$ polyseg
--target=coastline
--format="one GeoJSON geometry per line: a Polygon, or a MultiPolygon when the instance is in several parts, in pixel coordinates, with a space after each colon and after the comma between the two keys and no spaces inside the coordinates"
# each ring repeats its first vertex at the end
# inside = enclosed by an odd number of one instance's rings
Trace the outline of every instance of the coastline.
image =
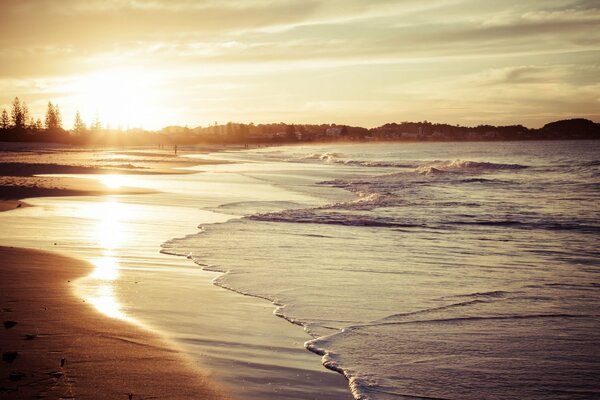
{"type": "MultiPolygon", "coordinates": [[[[195,231],[198,223],[218,222],[224,217],[202,210],[202,204],[194,202],[182,207],[165,206],[165,199],[178,199],[175,204],[192,200],[188,194],[177,191],[170,193],[145,188],[103,187],[97,172],[71,176],[34,176],[49,182],[52,178],[63,182],[71,180],[76,189],[88,184],[101,187],[99,192],[63,197],[64,193],[57,189],[56,197],[48,197],[42,189],[35,198],[27,197],[18,209],[2,215],[5,226],[19,228],[11,234],[5,230],[3,245],[41,249],[62,254],[94,264],[96,271],[76,281],[77,296],[88,299],[88,305],[94,298],[110,302],[108,313],[95,304],[98,319],[113,312],[138,319],[168,341],[168,347],[188,358],[211,382],[232,396],[256,400],[270,397],[296,399],[312,398],[325,399],[351,398],[345,377],[323,368],[318,359],[301,345],[310,338],[298,327],[274,317],[271,302],[240,295],[212,284],[216,274],[199,270],[191,260],[158,253],[163,242],[195,231]],[[194,299],[178,306],[191,308],[169,315],[163,314],[161,298],[175,287],[184,289],[184,295],[169,301],[174,304],[187,296],[194,299]],[[108,265],[96,265],[98,260],[111,263],[118,278],[104,282],[93,277],[108,265]],[[178,315],[194,312],[201,330],[191,331],[178,321],[178,315]],[[134,221],[127,220],[137,212],[133,204],[139,204],[152,219],[146,221],[142,215],[134,221]],[[253,315],[252,330],[242,321],[246,315],[253,315]],[[210,304],[210,308],[200,309],[193,304],[210,304]],[[75,211],[85,213],[74,219],[70,216],[75,211]],[[154,272],[157,267],[170,273],[154,272]],[[160,231],[154,230],[158,223],[162,227],[160,231]],[[169,221],[168,228],[164,223],[166,217],[169,221]],[[142,235],[130,236],[134,231],[142,235]],[[121,238],[119,231],[127,235],[121,238]]],[[[169,175],[158,172],[152,177],[149,171],[162,171],[168,168],[159,161],[138,175],[147,183],[151,181],[170,184],[180,181],[186,189],[196,180],[190,175],[199,172],[173,169],[182,166],[223,163],[218,161],[194,159],[171,165],[169,175]]],[[[115,153],[137,154],[146,159],[151,150],[146,153],[119,150],[115,153]]],[[[136,171],[126,170],[124,176],[137,175],[136,171]]],[[[95,152],[103,157],[111,151],[95,152]]],[[[77,157],[77,152],[72,152],[67,157],[77,157]]]]}
{"type": "MultiPolygon", "coordinates": [[[[155,193],[157,190],[119,185],[112,185],[110,181],[102,183],[95,180],[81,178],[105,175],[116,177],[123,175],[169,175],[195,173],[182,168],[205,164],[218,164],[218,161],[189,160],[178,156],[167,150],[160,150],[149,148],[117,149],[73,148],[64,148],[51,144],[36,146],[32,144],[10,143],[0,143],[0,212],[14,209],[28,204],[18,201],[26,198],[80,196],[94,196],[155,193]]],[[[198,151],[218,151],[220,148],[198,148],[198,151]]]]}
{"type": "Polygon", "coordinates": [[[90,272],[93,267],[85,262],[53,253],[27,249],[0,247],[0,272],[5,279],[0,280],[0,302],[3,321],[13,321],[17,324],[9,328],[2,326],[1,345],[3,354],[1,391],[2,398],[13,399],[40,396],[48,398],[66,398],[127,399],[131,393],[131,398],[214,399],[228,398],[185,360],[181,354],[171,349],[165,341],[151,333],[131,324],[104,316],[73,294],[72,281],[90,272]]]}

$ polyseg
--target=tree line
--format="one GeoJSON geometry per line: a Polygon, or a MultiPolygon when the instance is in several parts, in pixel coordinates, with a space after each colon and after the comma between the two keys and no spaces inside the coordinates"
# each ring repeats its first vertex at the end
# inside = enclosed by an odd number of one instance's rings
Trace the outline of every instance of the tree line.
{"type": "Polygon", "coordinates": [[[424,121],[414,122],[390,123],[368,129],[363,127],[333,124],[306,124],[272,123],[261,124],[232,122],[192,128],[177,126],[169,126],[157,131],[148,131],[140,129],[124,130],[103,128],[98,118],[88,127],[82,119],[79,111],[76,112],[73,127],[70,131],[65,130],[59,106],[49,101],[44,120],[32,118],[26,103],[15,97],[11,104],[10,112],[4,108],[0,114],[0,141],[43,142],[52,142],[88,145],[163,145],[212,143],[216,144],[285,143],[341,141],[476,141],[531,140],[584,139],[600,139],[600,124],[581,118],[552,122],[539,129],[530,129],[520,125],[501,126],[485,125],[469,127],[424,121]]]}
{"type": "Polygon", "coordinates": [[[63,127],[62,117],[59,107],[49,100],[46,113],[43,123],[40,118],[35,119],[30,113],[29,108],[25,102],[15,97],[11,104],[9,112],[4,108],[0,114],[0,127],[3,141],[54,141],[63,142],[68,141],[70,135],[63,127]]]}

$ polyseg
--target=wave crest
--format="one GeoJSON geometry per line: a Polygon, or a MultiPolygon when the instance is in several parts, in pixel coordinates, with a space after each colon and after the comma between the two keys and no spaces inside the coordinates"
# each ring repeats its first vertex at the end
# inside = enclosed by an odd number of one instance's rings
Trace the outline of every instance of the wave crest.
{"type": "Polygon", "coordinates": [[[451,172],[485,172],[501,170],[511,170],[527,168],[526,166],[518,164],[508,164],[485,162],[480,162],[459,159],[451,161],[436,161],[419,166],[414,170],[419,174],[428,175],[451,172]]]}

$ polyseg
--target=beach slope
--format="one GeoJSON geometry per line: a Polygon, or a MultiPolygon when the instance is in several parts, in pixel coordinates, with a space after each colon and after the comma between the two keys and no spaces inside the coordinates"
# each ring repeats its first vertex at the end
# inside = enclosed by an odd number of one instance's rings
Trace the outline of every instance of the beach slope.
{"type": "Polygon", "coordinates": [[[221,399],[226,398],[215,385],[208,381],[177,352],[169,348],[159,337],[134,325],[104,316],[72,294],[71,281],[88,273],[92,267],[84,262],[50,253],[25,249],[0,247],[0,315],[2,322],[0,329],[0,349],[2,353],[0,368],[0,398],[5,399],[41,398],[52,399],[147,399],[151,398],[172,399],[221,399]]]}

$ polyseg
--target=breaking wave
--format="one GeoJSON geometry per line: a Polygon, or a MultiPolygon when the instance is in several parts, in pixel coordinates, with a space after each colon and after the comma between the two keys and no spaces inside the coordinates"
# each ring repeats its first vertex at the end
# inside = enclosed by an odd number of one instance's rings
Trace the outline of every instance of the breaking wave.
{"type": "Polygon", "coordinates": [[[435,161],[418,166],[415,170],[418,174],[430,175],[432,174],[452,172],[486,172],[502,170],[514,170],[527,168],[526,166],[517,164],[503,164],[487,162],[479,162],[464,160],[456,160],[452,161],[435,161]]]}
{"type": "Polygon", "coordinates": [[[325,152],[323,153],[313,153],[292,159],[288,159],[288,161],[299,162],[305,162],[316,161],[333,164],[339,164],[343,165],[364,167],[385,168],[414,168],[415,164],[403,162],[399,162],[387,160],[369,160],[351,159],[343,158],[342,153],[332,152],[325,152]]]}

